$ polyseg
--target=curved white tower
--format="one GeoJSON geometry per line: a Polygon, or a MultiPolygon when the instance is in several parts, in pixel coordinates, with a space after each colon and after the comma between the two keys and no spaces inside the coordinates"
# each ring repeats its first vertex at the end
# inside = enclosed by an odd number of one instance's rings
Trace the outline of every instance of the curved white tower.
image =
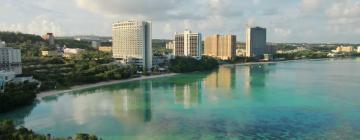
{"type": "Polygon", "coordinates": [[[152,23],[147,21],[139,21],[135,20],[133,21],[127,21],[114,23],[112,31],[113,33],[113,57],[120,60],[125,63],[132,64],[148,69],[148,70],[152,68],[152,23]]]}

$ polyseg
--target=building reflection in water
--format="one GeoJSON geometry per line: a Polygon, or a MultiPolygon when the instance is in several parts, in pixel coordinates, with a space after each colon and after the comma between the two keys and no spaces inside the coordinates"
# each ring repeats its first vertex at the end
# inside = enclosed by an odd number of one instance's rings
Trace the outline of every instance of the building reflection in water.
{"type": "Polygon", "coordinates": [[[235,68],[231,66],[222,66],[216,71],[207,76],[204,80],[204,87],[206,91],[206,99],[207,97],[209,101],[216,102],[220,99],[219,98],[225,97],[226,98],[232,98],[233,96],[232,91],[235,87],[235,83],[236,78],[235,73],[235,68]]]}
{"type": "Polygon", "coordinates": [[[231,67],[220,67],[217,71],[212,73],[204,79],[204,87],[207,88],[213,88],[215,89],[219,88],[228,90],[232,89],[235,85],[235,76],[232,74],[235,74],[235,69],[231,67]]]}
{"type": "Polygon", "coordinates": [[[152,117],[151,106],[151,91],[152,87],[151,85],[151,81],[147,81],[145,82],[140,82],[140,87],[132,88],[127,88],[116,90],[113,93],[114,105],[114,115],[120,122],[125,123],[139,123],[150,122],[152,117]]]}
{"type": "Polygon", "coordinates": [[[269,73],[269,65],[267,64],[263,64],[261,65],[254,65],[244,66],[243,70],[244,74],[243,74],[245,81],[245,90],[249,93],[253,90],[257,89],[260,90],[266,87],[267,74],[269,73]]]}
{"type": "Polygon", "coordinates": [[[190,109],[188,108],[194,107],[200,104],[201,102],[202,97],[201,92],[202,87],[201,81],[199,81],[189,84],[183,84],[185,85],[179,84],[175,84],[173,88],[174,92],[175,102],[175,104],[183,104],[185,109],[190,109]]]}

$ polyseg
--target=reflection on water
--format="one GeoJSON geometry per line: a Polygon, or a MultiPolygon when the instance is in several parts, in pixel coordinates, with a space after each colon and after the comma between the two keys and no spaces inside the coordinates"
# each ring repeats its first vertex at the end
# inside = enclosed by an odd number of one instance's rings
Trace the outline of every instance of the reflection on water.
{"type": "Polygon", "coordinates": [[[111,92],[113,93],[114,105],[114,116],[120,121],[124,123],[148,122],[152,121],[151,120],[151,95],[150,97],[151,91],[151,82],[145,82],[148,84],[143,84],[144,88],[139,88],[128,90],[130,89],[123,89],[111,92]]]}
{"type": "Polygon", "coordinates": [[[257,92],[252,90],[262,90],[266,87],[267,77],[270,71],[268,67],[272,66],[269,64],[265,64],[263,65],[251,65],[244,67],[243,67],[237,72],[241,72],[244,79],[245,80],[244,87],[245,92],[249,95],[252,93],[257,92]]]}
{"type": "Polygon", "coordinates": [[[235,72],[235,68],[233,67],[220,67],[218,70],[208,75],[204,80],[204,82],[205,88],[214,89],[221,88],[227,90],[229,90],[235,86],[235,79],[236,77],[234,76],[235,72]]]}
{"type": "MultiPolygon", "coordinates": [[[[152,88],[160,88],[171,89],[174,100],[174,104],[182,104],[184,109],[194,108],[202,103],[204,89],[210,90],[222,89],[218,92],[214,92],[216,96],[224,94],[231,94],[231,90],[235,87],[236,75],[235,67],[221,67],[217,70],[210,73],[201,74],[197,73],[192,75],[181,76],[183,80],[178,77],[172,77],[159,80],[151,80],[135,82],[116,86],[109,86],[81,91],[77,91],[71,94],[70,98],[67,94],[62,94],[54,96],[45,97],[42,99],[43,103],[53,103],[54,109],[52,114],[54,118],[59,119],[57,114],[72,114],[74,122],[79,125],[83,125],[90,122],[93,117],[112,114],[119,122],[132,124],[139,123],[150,122],[152,118],[152,99],[151,95],[157,93],[152,93],[152,88]],[[72,99],[64,103],[56,103],[64,96],[72,99]],[[105,97],[108,97],[112,100],[98,100],[105,97]],[[68,106],[64,108],[59,106],[68,106]]],[[[12,118],[19,121],[20,126],[24,124],[24,120],[31,111],[35,105],[17,111],[10,116],[6,115],[2,115],[2,117],[12,118]]],[[[257,71],[257,74],[265,71],[256,67],[249,67],[245,67],[245,73],[241,73],[240,75],[247,75],[254,76],[255,79],[259,80],[259,77],[265,77],[266,74],[254,75],[257,71]]],[[[213,93],[207,93],[209,97],[213,93]]]]}
{"type": "Polygon", "coordinates": [[[0,120],[8,119],[12,119],[15,123],[17,125],[24,125],[25,121],[24,119],[30,115],[34,107],[36,107],[37,102],[33,104],[22,108],[17,111],[15,111],[11,113],[4,114],[0,114],[0,120]]]}
{"type": "Polygon", "coordinates": [[[57,136],[68,136],[78,132],[94,133],[105,139],[196,139],[292,139],[310,138],[321,139],[352,139],[360,137],[360,119],[359,104],[360,97],[357,92],[360,74],[349,72],[360,70],[359,60],[308,61],[287,63],[241,66],[232,66],[220,67],[216,72],[181,74],[177,76],[118,84],[50,97],[44,98],[39,104],[7,114],[0,114],[0,118],[14,118],[27,127],[43,134],[51,133],[57,136]],[[330,80],[335,77],[342,81],[330,80]]]}
{"type": "Polygon", "coordinates": [[[184,106],[184,108],[190,108],[196,106],[200,103],[202,98],[201,91],[200,91],[202,87],[200,86],[202,85],[201,82],[196,82],[194,83],[182,85],[176,85],[175,83],[174,88],[175,104],[183,104],[184,106]]]}

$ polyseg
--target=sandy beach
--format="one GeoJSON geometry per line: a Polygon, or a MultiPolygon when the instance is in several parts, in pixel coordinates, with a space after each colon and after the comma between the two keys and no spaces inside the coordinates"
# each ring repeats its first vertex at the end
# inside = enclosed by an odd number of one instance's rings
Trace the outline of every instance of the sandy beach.
{"type": "Polygon", "coordinates": [[[174,73],[170,73],[168,74],[157,75],[149,76],[144,76],[136,78],[127,79],[121,80],[117,80],[102,82],[91,84],[80,85],[74,86],[69,89],[65,90],[54,90],[50,91],[42,92],[37,95],[37,99],[41,99],[45,97],[58,95],[59,94],[70,92],[87,89],[90,88],[94,88],[109,85],[124,83],[128,82],[144,80],[153,79],[157,78],[168,77],[177,75],[179,74],[174,73]]]}

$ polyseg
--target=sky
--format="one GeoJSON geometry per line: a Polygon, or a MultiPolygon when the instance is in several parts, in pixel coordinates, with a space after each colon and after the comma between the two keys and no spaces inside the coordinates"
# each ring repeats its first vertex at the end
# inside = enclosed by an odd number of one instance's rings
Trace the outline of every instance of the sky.
{"type": "Polygon", "coordinates": [[[132,20],[151,20],[153,24],[153,38],[162,39],[169,39],[173,38],[175,32],[181,32],[187,29],[204,34],[204,36],[214,34],[232,34],[237,35],[237,40],[241,41],[245,41],[245,27],[250,26],[259,26],[267,28],[267,36],[269,42],[278,42],[341,43],[360,43],[360,0],[0,0],[0,30],[5,31],[18,31],[26,33],[42,35],[47,32],[52,32],[57,36],[88,35],[92,35],[111,36],[111,31],[112,23],[119,21],[132,20]]]}

